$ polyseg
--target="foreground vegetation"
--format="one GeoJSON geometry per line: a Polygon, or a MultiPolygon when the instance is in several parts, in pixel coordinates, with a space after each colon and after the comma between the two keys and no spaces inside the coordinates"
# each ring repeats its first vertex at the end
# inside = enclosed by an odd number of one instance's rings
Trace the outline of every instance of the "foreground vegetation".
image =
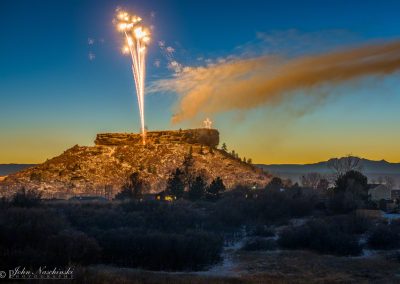
{"type": "MultiPolygon", "coordinates": [[[[388,250],[400,248],[400,222],[387,223],[382,220],[375,220],[354,214],[356,209],[372,207],[368,199],[366,178],[357,171],[348,171],[337,178],[334,188],[323,191],[286,184],[276,177],[264,188],[239,187],[225,193],[222,180],[216,179],[208,186],[199,178],[195,178],[191,186],[194,193],[183,191],[178,172],[170,177],[168,194],[175,192],[183,193],[171,202],[146,197],[140,191],[141,181],[134,174],[119,195],[120,200],[93,203],[42,200],[36,192],[23,190],[10,200],[3,199],[0,205],[0,266],[5,267],[15,267],[23,264],[27,267],[76,265],[85,267],[89,265],[103,264],[125,267],[167,271],[194,271],[206,269],[220,261],[224,245],[241,231],[247,239],[242,251],[289,250],[308,250],[316,253],[343,256],[356,256],[361,254],[364,248],[388,250]],[[302,220],[298,224],[292,220],[302,220]]],[[[393,262],[399,262],[400,255],[393,257],[393,262]]]]}

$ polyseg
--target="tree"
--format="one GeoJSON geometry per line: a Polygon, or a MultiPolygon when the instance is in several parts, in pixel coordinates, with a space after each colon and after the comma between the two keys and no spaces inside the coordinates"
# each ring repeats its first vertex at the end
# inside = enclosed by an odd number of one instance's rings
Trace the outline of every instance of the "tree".
{"type": "Polygon", "coordinates": [[[246,163],[247,161],[245,157],[243,157],[243,162],[246,163]]]}
{"type": "Polygon", "coordinates": [[[225,191],[225,186],[221,178],[219,177],[218,177],[211,182],[211,183],[207,188],[207,193],[206,191],[207,197],[207,199],[214,200],[218,199],[220,197],[221,193],[225,191]]]}
{"type": "Polygon", "coordinates": [[[283,186],[286,188],[291,188],[293,185],[293,181],[289,178],[290,179],[285,179],[283,182],[283,186]]]}
{"type": "Polygon", "coordinates": [[[250,157],[247,161],[247,163],[251,165],[252,163],[252,159],[250,157]]]}
{"type": "Polygon", "coordinates": [[[186,174],[190,172],[192,168],[194,163],[193,152],[192,146],[191,146],[187,155],[185,155],[184,160],[182,164],[183,169],[183,173],[186,174]]]}
{"type": "Polygon", "coordinates": [[[313,172],[302,176],[301,181],[303,187],[306,187],[316,189],[320,180],[322,178],[320,174],[315,172],[313,172]]]}
{"type": "Polygon", "coordinates": [[[273,177],[271,181],[270,181],[266,187],[266,189],[278,190],[282,188],[283,186],[283,182],[281,178],[277,177],[273,177]]]}
{"type": "Polygon", "coordinates": [[[361,207],[367,203],[368,199],[368,181],[366,176],[361,173],[357,171],[348,171],[348,172],[338,177],[335,182],[335,186],[333,189],[333,194],[330,200],[330,206],[332,210],[338,213],[346,213],[361,207]]]}
{"type": "Polygon", "coordinates": [[[181,198],[183,197],[185,185],[183,179],[183,173],[178,167],[171,175],[168,180],[167,183],[166,192],[167,192],[173,195],[177,198],[181,198]]]}
{"type": "Polygon", "coordinates": [[[394,181],[393,177],[389,176],[385,176],[385,184],[389,189],[393,189],[395,185],[395,181],[394,181]]]}
{"type": "Polygon", "coordinates": [[[144,184],[143,180],[140,178],[140,174],[137,172],[133,172],[129,177],[127,183],[124,184],[121,190],[115,197],[115,198],[120,200],[129,199],[139,199],[141,198],[143,194],[144,184]]]}
{"type": "Polygon", "coordinates": [[[362,159],[354,156],[348,155],[349,156],[338,158],[330,159],[328,162],[328,167],[335,171],[337,177],[346,173],[350,171],[361,171],[363,167],[362,166],[362,159]]]}
{"type": "Polygon", "coordinates": [[[200,175],[196,177],[194,181],[189,187],[188,195],[190,200],[195,201],[200,199],[204,196],[207,184],[203,176],[201,175],[200,175]]]}
{"type": "Polygon", "coordinates": [[[228,152],[227,146],[225,142],[224,142],[221,147],[221,150],[225,152],[228,152]]]}
{"type": "Polygon", "coordinates": [[[327,179],[323,178],[319,180],[317,187],[318,190],[322,191],[326,191],[329,187],[329,181],[327,179]]]}
{"type": "Polygon", "coordinates": [[[181,179],[185,187],[185,185],[188,185],[189,186],[192,182],[194,178],[193,175],[193,164],[194,166],[193,150],[191,146],[189,152],[186,156],[185,154],[184,160],[182,164],[181,179]]]}
{"type": "Polygon", "coordinates": [[[34,207],[40,205],[42,200],[41,199],[41,193],[37,191],[31,189],[27,190],[23,187],[13,196],[11,201],[12,205],[19,207],[34,207]]]}

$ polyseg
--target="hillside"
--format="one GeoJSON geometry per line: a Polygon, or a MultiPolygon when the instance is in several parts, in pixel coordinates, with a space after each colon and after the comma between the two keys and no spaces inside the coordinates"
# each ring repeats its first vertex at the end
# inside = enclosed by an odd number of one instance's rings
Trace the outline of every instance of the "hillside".
{"type": "Polygon", "coordinates": [[[270,176],[265,174],[259,169],[235,159],[230,155],[214,147],[220,142],[218,130],[210,129],[195,129],[193,130],[171,131],[156,131],[147,133],[147,146],[142,146],[140,134],[98,134],[94,146],[74,146],[60,155],[49,160],[44,163],[10,175],[0,184],[1,195],[9,195],[23,187],[37,189],[41,191],[45,197],[67,198],[71,196],[84,194],[115,195],[133,172],[139,172],[147,185],[147,192],[154,193],[164,190],[169,174],[175,169],[182,166],[184,159],[192,147],[193,165],[193,171],[204,175],[208,181],[218,176],[222,178],[226,186],[230,188],[237,184],[257,184],[262,187],[270,180],[270,176]]]}

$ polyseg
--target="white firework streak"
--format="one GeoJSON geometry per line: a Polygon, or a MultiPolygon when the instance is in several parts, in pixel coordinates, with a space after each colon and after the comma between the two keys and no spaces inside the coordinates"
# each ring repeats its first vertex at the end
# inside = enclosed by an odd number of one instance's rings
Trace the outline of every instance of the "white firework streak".
{"type": "Polygon", "coordinates": [[[130,16],[127,12],[117,11],[118,13],[117,18],[118,30],[123,31],[125,36],[127,45],[123,49],[124,53],[130,53],[132,61],[132,70],[137,96],[140,119],[142,137],[142,141],[145,146],[146,141],[146,135],[144,115],[144,98],[146,65],[146,45],[150,39],[149,31],[137,25],[141,20],[141,18],[136,16],[130,16]]]}

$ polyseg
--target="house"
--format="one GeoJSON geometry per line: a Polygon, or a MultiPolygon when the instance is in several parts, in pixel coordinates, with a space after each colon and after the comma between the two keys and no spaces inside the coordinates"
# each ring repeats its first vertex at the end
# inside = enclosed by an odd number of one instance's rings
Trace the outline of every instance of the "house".
{"type": "Polygon", "coordinates": [[[369,195],[371,200],[374,201],[386,200],[390,200],[392,199],[391,194],[391,189],[384,185],[381,184],[370,188],[368,191],[368,195],[369,195]]]}
{"type": "Polygon", "coordinates": [[[176,196],[173,195],[166,192],[167,191],[163,191],[155,195],[155,199],[159,201],[164,201],[171,202],[176,200],[177,199],[176,196]]]}

